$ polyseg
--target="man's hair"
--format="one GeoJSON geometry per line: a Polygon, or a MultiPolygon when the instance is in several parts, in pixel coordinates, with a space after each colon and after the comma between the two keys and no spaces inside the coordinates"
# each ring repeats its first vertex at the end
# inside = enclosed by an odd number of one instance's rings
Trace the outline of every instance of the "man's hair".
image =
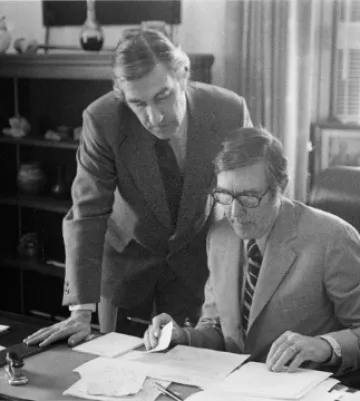
{"type": "Polygon", "coordinates": [[[190,70],[190,60],[186,53],[180,48],[174,45],[166,35],[159,31],[151,29],[138,28],[134,29],[126,30],[120,39],[116,48],[113,60],[114,88],[117,93],[121,92],[121,80],[130,81],[142,78],[151,72],[157,64],[161,63],[170,71],[176,74],[177,78],[188,78],[190,70]]]}
{"type": "Polygon", "coordinates": [[[288,169],[288,161],[284,154],[284,150],[280,141],[265,129],[249,127],[250,128],[240,128],[233,131],[228,135],[222,145],[222,148],[214,160],[215,170],[216,174],[246,166],[253,165],[261,161],[265,161],[266,171],[266,178],[273,194],[276,192],[277,188],[284,192],[288,183],[289,178],[288,169]]]}

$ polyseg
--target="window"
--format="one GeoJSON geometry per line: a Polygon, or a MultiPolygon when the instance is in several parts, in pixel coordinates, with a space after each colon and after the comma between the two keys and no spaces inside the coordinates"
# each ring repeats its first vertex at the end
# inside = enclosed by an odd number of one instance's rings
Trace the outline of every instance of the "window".
{"type": "Polygon", "coordinates": [[[335,9],[335,27],[334,50],[333,94],[332,103],[332,115],[344,124],[360,124],[360,0],[338,0],[335,9]]]}

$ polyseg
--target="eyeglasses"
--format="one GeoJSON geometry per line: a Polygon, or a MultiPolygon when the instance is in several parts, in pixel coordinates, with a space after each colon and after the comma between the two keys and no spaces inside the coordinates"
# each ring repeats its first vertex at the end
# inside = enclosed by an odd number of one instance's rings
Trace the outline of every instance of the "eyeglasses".
{"type": "Polygon", "coordinates": [[[240,194],[234,197],[232,194],[225,192],[214,190],[212,195],[215,201],[220,204],[226,206],[230,206],[233,202],[235,198],[243,207],[250,208],[255,208],[259,206],[263,198],[270,189],[270,185],[266,190],[261,196],[249,195],[240,194]]]}

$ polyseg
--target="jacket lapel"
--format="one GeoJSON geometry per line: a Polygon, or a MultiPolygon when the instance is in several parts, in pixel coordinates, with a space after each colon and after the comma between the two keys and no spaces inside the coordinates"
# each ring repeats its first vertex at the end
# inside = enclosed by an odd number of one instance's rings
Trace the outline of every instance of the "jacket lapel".
{"type": "Polygon", "coordinates": [[[296,252],[287,244],[296,236],[297,216],[294,212],[294,207],[292,203],[284,198],[280,210],[279,215],[276,221],[273,229],[269,237],[268,242],[264,256],[261,269],[253,299],[249,322],[249,332],[254,322],[258,317],[290,269],[296,258],[296,252]]]}
{"type": "Polygon", "coordinates": [[[131,111],[124,105],[124,114],[122,130],[126,136],[126,138],[121,147],[121,157],[133,178],[135,183],[140,191],[142,192],[145,199],[159,221],[166,227],[171,227],[171,218],[167,202],[166,194],[158,164],[154,146],[154,138],[152,134],[146,130],[131,111]]]}
{"type": "Polygon", "coordinates": [[[187,89],[187,98],[188,124],[186,154],[186,164],[182,197],[180,205],[176,236],[179,235],[186,230],[189,224],[192,224],[201,207],[201,213],[204,213],[205,205],[204,200],[209,191],[213,176],[213,165],[212,163],[215,151],[219,148],[219,140],[218,136],[214,134],[214,127],[215,117],[207,112],[207,108],[205,104],[206,99],[197,91],[196,86],[189,85],[187,89]]]}
{"type": "Polygon", "coordinates": [[[219,237],[215,238],[217,243],[215,250],[217,254],[224,255],[221,259],[221,268],[212,273],[214,277],[214,287],[221,305],[218,306],[222,313],[222,319],[227,328],[227,332],[233,340],[239,350],[243,350],[244,348],[241,318],[240,298],[242,285],[242,276],[240,273],[240,266],[243,259],[243,242],[234,232],[230,224],[227,221],[222,223],[225,228],[219,237]]]}

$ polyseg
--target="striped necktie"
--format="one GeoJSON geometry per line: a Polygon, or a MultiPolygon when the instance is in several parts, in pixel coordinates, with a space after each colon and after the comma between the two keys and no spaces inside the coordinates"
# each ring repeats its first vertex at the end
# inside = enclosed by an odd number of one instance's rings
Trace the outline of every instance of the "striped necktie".
{"type": "Polygon", "coordinates": [[[247,331],[251,306],[256,284],[260,270],[262,261],[262,256],[259,248],[255,240],[253,238],[248,242],[247,247],[248,269],[246,277],[244,293],[243,304],[243,325],[244,333],[248,332],[247,331]]]}

